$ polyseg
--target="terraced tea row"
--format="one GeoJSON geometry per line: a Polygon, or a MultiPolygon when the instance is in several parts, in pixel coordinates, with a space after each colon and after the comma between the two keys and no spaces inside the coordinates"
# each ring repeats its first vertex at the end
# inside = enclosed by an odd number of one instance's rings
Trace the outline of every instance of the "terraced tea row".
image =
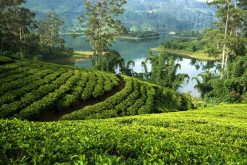
{"type": "Polygon", "coordinates": [[[13,61],[0,66],[0,118],[14,118],[12,117],[37,121],[51,121],[60,119],[67,120],[101,118],[106,118],[124,116],[162,112],[188,109],[190,102],[182,95],[174,91],[143,81],[125,76],[117,77],[116,75],[98,71],[81,70],[71,67],[45,63],[41,62],[17,61],[13,61]]]}
{"type": "Polygon", "coordinates": [[[8,57],[2,56],[0,56],[0,65],[3,64],[11,63],[15,61],[14,60],[8,57]]]}
{"type": "Polygon", "coordinates": [[[74,69],[70,67],[66,67],[38,62],[16,62],[14,63],[10,63],[0,66],[0,117],[3,118],[9,118],[14,117],[32,120],[37,120],[41,114],[52,109],[56,109],[56,111],[62,111],[72,106],[76,103],[97,98],[112,90],[115,87],[119,85],[119,78],[112,74],[109,74],[97,71],[91,71],[74,69]]]}
{"type": "Polygon", "coordinates": [[[187,108],[188,101],[181,95],[171,90],[145,82],[129,77],[123,76],[124,80],[126,83],[124,89],[112,96],[108,98],[104,101],[93,105],[88,106],[63,116],[61,119],[64,120],[78,120],[104,118],[109,118],[114,117],[135,115],[144,114],[155,113],[167,111],[183,110],[182,106],[183,107],[187,107],[184,110],[187,108]]]}

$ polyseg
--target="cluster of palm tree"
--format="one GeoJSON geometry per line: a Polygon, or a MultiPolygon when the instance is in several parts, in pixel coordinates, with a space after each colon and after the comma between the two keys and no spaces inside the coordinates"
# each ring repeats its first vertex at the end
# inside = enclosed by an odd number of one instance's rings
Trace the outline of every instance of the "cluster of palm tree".
{"type": "Polygon", "coordinates": [[[142,64],[144,72],[137,75],[138,77],[155,83],[162,86],[175,90],[179,89],[186,79],[189,80],[189,76],[186,74],[177,73],[181,66],[178,62],[177,64],[176,61],[175,57],[171,56],[167,56],[166,54],[162,53],[155,55],[151,52],[150,54],[142,64]],[[151,67],[150,72],[147,67],[148,63],[151,67]]]}
{"type": "Polygon", "coordinates": [[[176,90],[180,88],[183,83],[186,79],[189,79],[189,76],[186,74],[177,73],[178,69],[180,69],[181,65],[177,63],[176,64],[176,59],[172,56],[170,56],[170,57],[165,54],[160,53],[162,54],[155,55],[151,52],[148,57],[142,62],[143,72],[139,73],[135,72],[133,69],[135,65],[135,62],[131,60],[126,63],[119,53],[116,51],[110,51],[106,53],[100,59],[98,65],[94,65],[96,69],[115,73],[115,72],[142,79],[148,81],[152,82],[156,84],[176,90]],[[151,68],[150,72],[148,69],[148,64],[151,68]]]}

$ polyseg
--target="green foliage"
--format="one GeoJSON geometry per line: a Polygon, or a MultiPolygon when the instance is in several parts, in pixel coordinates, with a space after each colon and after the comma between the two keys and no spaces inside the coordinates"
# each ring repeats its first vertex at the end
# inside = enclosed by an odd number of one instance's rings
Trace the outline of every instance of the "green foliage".
{"type": "MultiPolygon", "coordinates": [[[[124,60],[119,53],[119,52],[112,50],[110,50],[107,52],[103,54],[105,55],[98,57],[98,63],[95,67],[96,69],[104,71],[111,72],[115,73],[115,72],[119,67],[122,71],[125,66],[124,64],[124,60]]],[[[96,60],[94,55],[93,59],[94,58],[93,60],[96,60]]]]}
{"type": "Polygon", "coordinates": [[[30,11],[22,6],[25,1],[23,0],[13,0],[7,1],[5,0],[0,2],[0,18],[1,16],[0,23],[0,54],[6,54],[17,53],[19,57],[24,57],[26,56],[25,52],[29,50],[29,45],[31,44],[29,38],[32,37],[31,32],[32,34],[31,30],[35,28],[34,19],[35,14],[30,11]]]}
{"type": "Polygon", "coordinates": [[[222,41],[220,38],[222,37],[222,34],[220,34],[220,31],[214,28],[209,29],[205,30],[203,34],[202,39],[204,42],[204,51],[209,54],[211,55],[215,55],[220,54],[222,50],[221,50],[223,42],[222,41]]]}
{"type": "Polygon", "coordinates": [[[123,12],[124,10],[123,6],[126,2],[126,0],[110,0],[96,1],[84,0],[85,14],[87,28],[84,32],[92,48],[94,53],[93,56],[95,58],[95,62],[92,64],[98,66],[96,65],[100,64],[101,56],[102,56],[104,52],[108,52],[109,51],[115,35],[124,31],[124,28],[118,18],[123,12]]]}
{"type": "Polygon", "coordinates": [[[182,73],[177,74],[177,70],[181,67],[178,63],[177,65],[176,61],[171,57],[167,57],[166,54],[153,55],[152,53],[151,53],[142,64],[145,72],[140,74],[137,74],[137,77],[147,80],[158,85],[176,90],[179,88],[186,78],[188,78],[190,77],[186,74],[180,74],[182,73]],[[148,71],[147,67],[147,63],[150,62],[151,66],[151,71],[148,71]]]}
{"type": "Polygon", "coordinates": [[[217,18],[215,23],[214,30],[210,30],[209,32],[213,34],[211,37],[216,45],[217,45],[217,49],[222,49],[221,77],[223,79],[227,79],[229,76],[229,66],[228,66],[231,61],[230,59],[235,58],[235,57],[240,55],[242,56],[246,54],[246,50],[245,46],[247,42],[247,41],[244,35],[246,31],[246,29],[241,27],[247,22],[247,14],[246,3],[245,3],[241,0],[213,0],[208,2],[209,5],[213,5],[217,7],[216,16],[217,18]]]}
{"type": "Polygon", "coordinates": [[[11,58],[4,56],[0,56],[0,65],[14,62],[15,61],[11,58]]]}
{"type": "Polygon", "coordinates": [[[213,73],[208,70],[200,74],[196,77],[192,78],[195,80],[196,80],[197,84],[196,83],[195,87],[200,93],[202,98],[205,98],[205,95],[212,90],[213,90],[212,83],[211,85],[211,80],[213,80],[219,78],[216,74],[213,73]]]}
{"type": "Polygon", "coordinates": [[[171,90],[135,79],[123,76],[126,83],[124,89],[116,94],[108,98],[103,102],[98,103],[84,108],[76,111],[70,114],[65,115],[60,119],[65,120],[76,120],[80,119],[80,120],[96,118],[107,118],[121,116],[131,115],[135,115],[149,113],[154,113],[165,112],[161,109],[166,109],[166,111],[177,110],[187,110],[189,107],[190,101],[177,93],[171,90]]]}
{"type": "Polygon", "coordinates": [[[0,89],[0,118],[13,117],[23,118],[31,120],[37,120],[39,116],[53,108],[57,110],[57,112],[64,110],[78,103],[82,102],[81,99],[86,100],[92,98],[92,96],[97,99],[97,98],[110,91],[115,87],[119,85],[119,79],[114,75],[96,71],[92,71],[78,70],[72,67],[61,66],[52,64],[48,64],[40,62],[18,61],[14,63],[6,64],[0,67],[0,82],[1,80],[0,89]]]}
{"type": "Polygon", "coordinates": [[[169,164],[247,164],[246,151],[246,141],[247,127],[246,120],[247,114],[246,109],[246,105],[237,104],[235,105],[222,105],[201,110],[150,115],[101,120],[73,121],[65,121],[48,123],[23,121],[17,120],[0,120],[0,164],[69,164],[169,164]]]}
{"type": "Polygon", "coordinates": [[[39,21],[35,20],[35,14],[30,10],[24,7],[25,0],[10,0],[1,2],[0,7],[0,17],[2,18],[0,21],[0,54],[11,56],[14,56],[18,58],[37,59],[45,59],[63,56],[67,56],[73,53],[72,49],[65,48],[63,39],[61,39],[59,32],[60,28],[63,24],[63,22],[56,13],[47,13],[47,17],[39,21]]]}
{"type": "Polygon", "coordinates": [[[188,42],[188,39],[176,39],[178,40],[174,40],[163,42],[161,44],[162,47],[172,49],[184,49],[187,47],[183,44],[186,42],[188,42]]]}
{"type": "Polygon", "coordinates": [[[210,80],[208,84],[209,88],[210,86],[210,90],[208,90],[204,96],[205,99],[215,103],[225,102],[232,103],[238,103],[242,101],[244,96],[243,96],[246,91],[247,87],[247,81],[246,77],[241,77],[243,78],[233,78],[225,80],[215,79],[210,80]]]}
{"type": "Polygon", "coordinates": [[[210,56],[214,56],[217,57],[220,52],[220,48],[218,44],[213,42],[214,41],[212,37],[210,37],[211,35],[214,37],[215,37],[213,33],[212,35],[210,30],[206,31],[204,31],[204,33],[197,36],[197,38],[178,38],[168,41],[162,42],[160,47],[163,48],[167,49],[184,50],[190,52],[201,52],[209,54],[210,56]]]}
{"type": "Polygon", "coordinates": [[[229,68],[230,72],[230,77],[240,77],[244,76],[245,73],[247,73],[247,56],[240,56],[235,59],[234,60],[230,65],[229,67],[231,68],[229,68]]]}
{"type": "Polygon", "coordinates": [[[247,104],[247,91],[243,96],[242,103],[243,103],[247,104]]]}
{"type": "Polygon", "coordinates": [[[61,19],[58,14],[54,13],[47,13],[45,17],[42,19],[37,21],[37,33],[36,31],[39,40],[37,44],[37,49],[36,54],[38,54],[38,58],[45,59],[50,59],[63,56],[68,56],[73,54],[73,51],[67,48],[65,48],[64,41],[59,33],[64,23],[61,19]]]}
{"type": "MultiPolygon", "coordinates": [[[[147,0],[128,0],[125,7],[125,11],[121,17],[121,20],[129,30],[133,31],[136,30],[144,30],[142,31],[153,30],[161,32],[167,31],[165,32],[180,30],[192,30],[190,29],[200,30],[204,29],[210,26],[213,20],[214,16],[213,14],[214,10],[206,5],[205,2],[200,2],[195,0],[185,1],[181,0],[177,1],[165,0],[157,0],[153,1],[147,0]],[[164,8],[169,6],[169,10],[164,10],[164,8]]],[[[53,1],[43,0],[42,2],[39,0],[27,0],[25,6],[32,10],[36,12],[38,17],[41,18],[48,12],[52,11],[57,13],[65,20],[65,24],[63,29],[67,32],[71,32],[83,31],[85,27],[85,23],[81,25],[77,19],[76,19],[84,10],[82,3],[82,0],[73,0],[73,2],[66,0],[51,0],[53,1]]]]}
{"type": "Polygon", "coordinates": [[[201,93],[202,98],[207,99],[205,100],[210,100],[210,102],[218,103],[221,102],[228,102],[233,103],[240,102],[245,99],[244,98],[244,93],[246,92],[247,88],[247,77],[246,79],[247,71],[246,69],[247,65],[246,60],[246,56],[240,56],[236,58],[235,59],[235,60],[230,63],[229,69],[230,73],[229,74],[229,78],[223,80],[217,75],[208,71],[205,72],[201,74],[196,78],[193,78],[197,81],[197,85],[195,86],[201,93]]]}
{"type": "Polygon", "coordinates": [[[118,77],[112,74],[99,71],[95,71],[79,70],[72,67],[48,64],[42,62],[16,61],[12,63],[0,66],[0,118],[11,118],[15,117],[23,119],[38,121],[42,115],[51,113],[51,111],[58,115],[63,114],[62,119],[77,119],[104,118],[151,113],[155,113],[174,110],[187,110],[191,104],[190,100],[172,90],[155,85],[132,78],[124,76],[118,77]],[[85,104],[101,97],[105,94],[109,93],[119,85],[122,90],[109,97],[103,98],[102,102],[97,103],[90,105],[77,108],[78,105],[85,104]],[[68,110],[72,114],[65,114],[68,110]],[[123,79],[120,83],[120,78],[123,79]]]}

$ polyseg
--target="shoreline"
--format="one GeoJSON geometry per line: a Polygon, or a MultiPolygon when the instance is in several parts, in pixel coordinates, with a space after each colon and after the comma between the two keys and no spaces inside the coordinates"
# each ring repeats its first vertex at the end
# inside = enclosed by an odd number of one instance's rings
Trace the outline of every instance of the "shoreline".
{"type": "Polygon", "coordinates": [[[130,40],[140,40],[153,39],[158,39],[161,37],[159,36],[149,37],[141,38],[137,37],[123,36],[117,36],[116,39],[130,40]]]}
{"type": "MultiPolygon", "coordinates": [[[[115,39],[131,40],[138,40],[153,39],[159,39],[160,37],[161,36],[146,37],[142,38],[138,37],[124,36],[118,35],[120,36],[116,36],[115,39]]],[[[67,32],[63,33],[59,33],[62,35],[80,35],[84,36],[84,33],[76,33],[70,32],[67,32]]]]}
{"type": "Polygon", "coordinates": [[[207,53],[199,52],[192,52],[184,50],[169,49],[165,48],[160,48],[159,47],[150,49],[151,51],[158,52],[166,52],[172,54],[178,55],[179,56],[191,58],[203,61],[219,61],[221,58],[214,57],[210,57],[207,53]]]}

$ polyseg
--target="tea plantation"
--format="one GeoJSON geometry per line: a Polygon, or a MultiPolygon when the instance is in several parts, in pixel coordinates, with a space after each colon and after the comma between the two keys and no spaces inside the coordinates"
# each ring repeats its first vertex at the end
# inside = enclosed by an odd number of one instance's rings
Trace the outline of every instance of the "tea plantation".
{"type": "Polygon", "coordinates": [[[193,105],[185,96],[166,88],[125,76],[91,70],[84,70],[72,67],[33,61],[21,61],[0,56],[0,164],[131,164],[247,164],[247,105],[243,104],[227,105],[196,110],[182,111],[187,109],[193,105]]]}
{"type": "Polygon", "coordinates": [[[0,120],[0,164],[56,164],[54,163],[74,164],[172,164],[247,164],[247,105],[222,105],[217,107],[183,112],[175,112],[160,114],[144,115],[111,119],[105,119],[78,121],[64,121],[48,123],[34,122],[16,120],[0,120]]]}
{"type": "Polygon", "coordinates": [[[66,120],[116,117],[143,114],[180,110],[187,110],[191,103],[184,96],[171,90],[136,79],[125,76],[117,76],[113,74],[92,70],[83,70],[72,67],[39,62],[27,61],[18,61],[1,56],[0,61],[0,118],[14,118],[25,119],[35,121],[53,121],[61,119],[66,120]]]}

